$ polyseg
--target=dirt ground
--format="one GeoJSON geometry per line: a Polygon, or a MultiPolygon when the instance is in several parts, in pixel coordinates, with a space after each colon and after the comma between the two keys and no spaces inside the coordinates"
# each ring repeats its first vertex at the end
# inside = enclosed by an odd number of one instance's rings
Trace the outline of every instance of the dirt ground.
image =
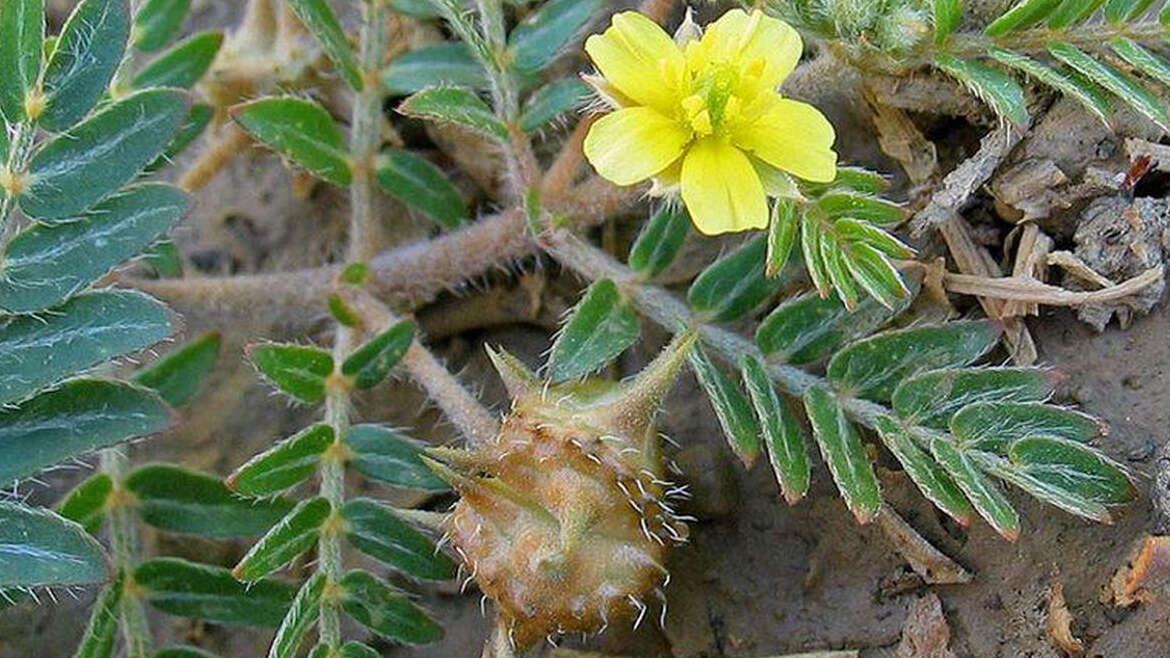
{"type": "MultiPolygon", "coordinates": [[[[1059,581],[1086,657],[1155,657],[1170,655],[1170,601],[1154,601],[1123,610],[1100,602],[1100,594],[1136,539],[1155,524],[1148,494],[1157,449],[1167,438],[1170,415],[1170,310],[1164,302],[1123,331],[1114,322],[1099,334],[1065,310],[1046,310],[1030,322],[1042,361],[1066,374],[1064,397],[1111,424],[1101,448],[1136,472],[1143,495],[1108,527],[1085,522],[1011,492],[1025,526],[1018,543],[1009,544],[979,521],[968,532],[943,520],[896,470],[880,470],[889,502],[924,536],[974,574],[970,584],[928,587],[912,573],[877,527],[858,527],[838,496],[823,464],[816,462],[810,497],[795,507],[786,506],[764,461],[748,472],[734,464],[707,402],[689,375],[675,388],[662,415],[662,430],[680,444],[678,459],[700,495],[690,512],[699,518],[688,544],[672,554],[665,615],[654,605],[639,630],[618,627],[587,641],[568,637],[562,645],[632,656],[767,656],[827,649],[857,649],[867,658],[894,656],[909,609],[928,592],[937,593],[952,634],[950,647],[958,657],[1062,657],[1048,633],[1049,590],[1059,581]]],[[[198,273],[233,274],[321,264],[335,240],[344,203],[332,191],[320,189],[303,202],[289,196],[290,176],[269,156],[255,154],[239,159],[205,191],[175,239],[198,273]]],[[[278,322],[209,310],[183,309],[189,336],[211,329],[225,331],[225,352],[212,384],[188,410],[180,431],[135,447],[137,460],[167,459],[219,473],[228,472],[257,450],[301,428],[312,416],[309,410],[291,408],[267,391],[240,357],[243,344],[258,338],[290,338],[278,322]]],[[[543,282],[544,297],[535,319],[490,326],[475,322],[476,296],[447,296],[419,314],[437,350],[464,380],[482,387],[482,396],[500,410],[504,394],[484,355],[484,344],[501,345],[535,366],[548,345],[557,311],[572,300],[572,281],[544,264],[526,263],[526,283],[543,282]]],[[[0,658],[70,656],[82,630],[90,591],[56,605],[24,606],[0,613],[0,658]]],[[[422,588],[418,594],[447,629],[444,641],[418,649],[380,647],[386,656],[456,658],[477,656],[488,629],[477,592],[448,585],[422,588]]],[[[377,388],[359,402],[359,418],[386,420],[436,442],[455,440],[453,432],[410,384],[395,383],[377,388]]],[[[231,658],[262,656],[269,638],[264,632],[232,630],[155,616],[160,641],[194,642],[231,658]]],[[[148,550],[230,565],[247,545],[148,535],[148,550]]],[[[479,283],[503,286],[491,304],[523,304],[531,288],[501,275],[479,283]]],[[[618,374],[636,371],[663,337],[647,326],[642,345],[623,357],[618,374]]],[[[197,4],[198,25],[229,25],[236,14],[231,2],[197,4]]],[[[47,487],[31,491],[34,502],[51,503],[78,473],[50,473],[47,487]]],[[[859,159],[873,158],[872,144],[847,147],[859,159]]],[[[848,108],[835,108],[833,119],[848,124],[848,108]]],[[[355,479],[351,489],[385,493],[355,479]]]]}

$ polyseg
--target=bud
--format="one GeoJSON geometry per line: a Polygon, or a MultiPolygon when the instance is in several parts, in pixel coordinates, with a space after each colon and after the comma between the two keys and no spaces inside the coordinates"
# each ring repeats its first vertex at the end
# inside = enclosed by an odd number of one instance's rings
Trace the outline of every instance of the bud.
{"type": "Polygon", "coordinates": [[[660,441],[652,422],[661,401],[671,387],[696,335],[679,335],[644,371],[625,383],[591,380],[556,386],[546,385],[507,352],[489,352],[514,402],[495,440],[469,450],[437,449],[430,453],[443,462],[431,466],[461,494],[446,529],[456,550],[485,595],[495,601],[502,624],[515,647],[526,648],[552,634],[598,632],[618,620],[640,621],[647,611],[646,596],[660,591],[667,577],[664,561],[667,548],[686,539],[687,527],[670,507],[671,485],[664,480],[660,441]]]}

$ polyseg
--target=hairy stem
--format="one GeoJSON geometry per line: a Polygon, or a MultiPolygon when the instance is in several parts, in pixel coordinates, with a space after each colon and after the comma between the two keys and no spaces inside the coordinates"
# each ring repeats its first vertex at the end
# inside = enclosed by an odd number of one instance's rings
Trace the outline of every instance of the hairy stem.
{"type": "MultiPolygon", "coordinates": [[[[498,434],[499,424],[486,408],[416,338],[401,361],[412,377],[426,392],[464,436],[470,445],[482,444],[498,434]]],[[[364,290],[348,286],[341,294],[345,300],[361,317],[366,328],[372,333],[380,332],[401,320],[381,302],[364,290]]]]}
{"type": "MultiPolygon", "coordinates": [[[[350,427],[349,391],[335,378],[331,383],[326,400],[325,419],[334,432],[334,445],[326,453],[322,461],[320,495],[329,501],[333,515],[338,515],[345,502],[345,438],[350,427]]],[[[327,523],[318,541],[318,571],[324,575],[327,590],[332,590],[340,581],[344,572],[341,537],[336,523],[327,523]]],[[[321,599],[321,612],[318,624],[321,643],[331,647],[341,646],[341,638],[339,606],[335,597],[327,596],[321,599]]],[[[352,340],[352,332],[340,326],[333,350],[334,361],[340,363],[350,351],[352,340]]]]}
{"type": "MultiPolygon", "coordinates": [[[[32,150],[36,129],[26,121],[15,124],[9,142],[7,162],[0,166],[0,265],[8,244],[19,227],[14,217],[16,198],[27,183],[25,169],[32,150]]],[[[4,125],[0,121],[0,130],[4,125]]]]}
{"type": "Polygon", "coordinates": [[[351,215],[348,258],[352,261],[364,261],[375,255],[378,245],[376,220],[377,188],[374,173],[374,161],[380,140],[382,88],[379,77],[380,62],[385,49],[385,24],[386,9],[384,0],[372,0],[361,3],[364,13],[360,36],[362,74],[364,84],[354,103],[351,120],[350,155],[354,171],[350,189],[351,215]]]}
{"type": "Polygon", "coordinates": [[[151,651],[151,634],[138,588],[132,581],[132,575],[139,561],[141,552],[141,542],[131,501],[125,489],[125,480],[130,466],[124,447],[113,447],[100,451],[100,470],[112,479],[115,490],[107,515],[110,549],[114,566],[127,580],[127,586],[120,605],[119,622],[121,633],[128,658],[145,658],[151,651]]]}

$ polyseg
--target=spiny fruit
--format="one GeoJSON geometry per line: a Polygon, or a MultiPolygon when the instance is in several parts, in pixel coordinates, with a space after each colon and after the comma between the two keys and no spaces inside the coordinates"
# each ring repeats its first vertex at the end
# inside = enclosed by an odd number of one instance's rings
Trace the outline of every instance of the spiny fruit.
{"type": "Polygon", "coordinates": [[[668,574],[663,564],[666,548],[687,538],[686,518],[677,515],[666,501],[683,491],[664,479],[659,437],[652,422],[661,400],[672,385],[694,339],[693,333],[678,337],[640,374],[623,384],[592,379],[553,387],[541,382],[510,354],[490,353],[514,401],[495,440],[463,450],[434,449],[432,467],[462,495],[447,522],[448,537],[485,595],[495,601],[501,622],[513,645],[524,650],[547,636],[572,632],[594,634],[617,620],[641,621],[649,606],[644,602],[651,593],[661,597],[668,574]]]}

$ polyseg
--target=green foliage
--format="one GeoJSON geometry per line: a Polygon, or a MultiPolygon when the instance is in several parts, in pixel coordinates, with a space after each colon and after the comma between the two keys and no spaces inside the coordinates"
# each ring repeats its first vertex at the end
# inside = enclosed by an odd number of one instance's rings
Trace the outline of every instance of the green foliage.
{"type": "Polygon", "coordinates": [[[318,497],[301,501],[264,535],[239,562],[232,573],[238,579],[249,582],[259,580],[280,569],[305,552],[315,543],[323,525],[333,511],[328,499],[318,497]]]}
{"type": "Polygon", "coordinates": [[[348,573],[341,579],[342,597],[342,607],[350,617],[370,630],[385,638],[406,644],[422,644],[434,642],[442,637],[442,628],[432,620],[403,594],[397,592],[368,572],[357,570],[348,573]]]}
{"type": "Polygon", "coordinates": [[[10,481],[30,476],[42,469],[133,438],[160,432],[171,424],[172,413],[159,398],[148,390],[117,382],[89,379],[74,379],[11,408],[0,411],[0,481],[10,481]]]}
{"type": "Polygon", "coordinates": [[[205,75],[218,53],[223,41],[223,33],[215,31],[207,31],[192,36],[169,49],[140,70],[133,79],[132,83],[135,88],[160,87],[191,88],[205,75]]]}
{"type": "Polygon", "coordinates": [[[252,136],[295,164],[326,181],[342,187],[350,185],[353,176],[343,136],[339,127],[326,110],[314,101],[291,97],[269,97],[249,102],[235,107],[232,112],[233,119],[252,136]]]}
{"type": "Polygon", "coordinates": [[[877,517],[881,505],[881,493],[879,485],[865,449],[855,428],[837,402],[827,389],[818,386],[810,389],[804,396],[805,409],[822,456],[846,504],[859,523],[867,523],[877,517]]]}
{"type": "Polygon", "coordinates": [[[810,463],[798,418],[787,401],[778,395],[761,362],[753,356],[747,354],[741,363],[742,376],[762,431],[764,441],[773,470],[786,501],[791,505],[797,503],[808,492],[811,478],[810,463]]]}
{"type": "Polygon", "coordinates": [[[25,399],[34,392],[99,363],[147,348],[168,337],[173,331],[171,313],[157,301],[140,293],[129,291],[95,291],[76,296],[43,318],[19,316],[0,328],[0,404],[8,404],[25,399]]]}
{"type": "Polygon", "coordinates": [[[247,584],[236,580],[227,569],[199,564],[176,558],[155,558],[141,563],[134,572],[134,581],[144,589],[144,598],[155,608],[174,616],[199,618],[225,625],[275,627],[280,624],[295,596],[296,588],[282,581],[265,579],[247,584]]]}
{"type": "Polygon", "coordinates": [[[143,3],[134,16],[133,33],[133,44],[139,51],[151,52],[163,49],[178,36],[191,7],[191,0],[148,0],[143,3]]]}
{"type": "Polygon", "coordinates": [[[101,202],[75,221],[33,225],[19,233],[8,245],[4,263],[4,277],[0,281],[0,309],[10,313],[27,313],[43,310],[56,305],[84,289],[125,260],[139,253],[170,229],[182,216],[189,204],[188,196],[176,187],[160,183],[147,183],[128,188],[101,202]]]}
{"type": "Polygon", "coordinates": [[[553,344],[549,359],[549,376],[555,384],[584,376],[607,365],[637,339],[640,330],[637,317],[630,303],[624,299],[616,284],[607,278],[593,283],[572,311],[553,344]]]}
{"type": "Polygon", "coordinates": [[[6,72],[0,78],[0,114],[12,124],[25,119],[25,102],[28,92],[33,89],[40,72],[42,57],[42,42],[44,38],[45,21],[43,0],[6,0],[0,7],[0,70],[6,72]]]}
{"type": "Polygon", "coordinates": [[[334,363],[330,354],[318,348],[307,346],[287,344],[266,343],[249,346],[247,353],[253,364],[262,375],[277,388],[297,400],[311,404],[319,403],[326,397],[326,378],[334,372],[334,363]]]}
{"type": "Polygon", "coordinates": [[[212,372],[219,355],[222,341],[219,332],[209,332],[184,344],[153,365],[140,371],[133,380],[140,385],[155,391],[163,400],[173,407],[181,407],[188,403],[200,390],[212,372]]]}
{"type": "Polygon", "coordinates": [[[372,338],[349,355],[341,365],[341,375],[351,379],[356,388],[363,389],[372,388],[383,380],[404,356],[414,340],[415,334],[415,325],[409,321],[400,321],[372,338]]]}
{"type": "Polygon", "coordinates": [[[363,89],[363,76],[358,58],[349,42],[337,16],[328,0],[289,0],[289,5],[304,25],[312,32],[341,73],[343,77],[353,89],[359,91],[363,89]]]}
{"type": "Polygon", "coordinates": [[[449,489],[448,485],[434,474],[432,470],[422,461],[423,448],[421,443],[391,429],[371,424],[360,424],[352,427],[347,436],[347,442],[354,455],[352,462],[354,468],[366,476],[394,486],[425,491],[445,491],[449,489]]]}
{"type": "Polygon", "coordinates": [[[136,497],[136,510],[145,523],[166,531],[216,537],[256,536],[265,532],[292,508],[292,503],[279,498],[262,500],[248,499],[235,495],[218,478],[167,464],[149,464],[136,469],[125,479],[125,488],[136,497]]]}
{"type": "Polygon", "coordinates": [[[472,91],[457,87],[439,87],[426,89],[409,97],[399,105],[398,111],[407,116],[443,123],[450,123],[462,126],[490,138],[503,142],[508,141],[508,130],[504,123],[496,116],[488,105],[472,91]]]}
{"type": "Polygon", "coordinates": [[[455,565],[446,555],[437,551],[433,543],[421,533],[393,514],[391,510],[371,499],[359,498],[347,502],[340,512],[345,522],[347,539],[355,548],[383,563],[413,577],[432,580],[449,580],[455,576],[455,565]]]}
{"type": "Polygon", "coordinates": [[[302,643],[312,626],[320,616],[320,602],[327,581],[323,573],[317,572],[303,583],[278,629],[268,652],[268,658],[294,658],[298,653],[302,643]]]}
{"type": "Polygon", "coordinates": [[[333,429],[327,424],[316,424],[304,429],[293,436],[278,443],[268,450],[256,455],[227,478],[226,484],[229,489],[245,496],[265,496],[280,493],[307,479],[316,472],[322,455],[334,441],[333,429]]]}
{"type": "Polygon", "coordinates": [[[120,614],[119,610],[122,600],[125,582],[125,574],[119,573],[115,581],[106,585],[99,594],[93,606],[88,624],[74,658],[113,658],[120,614]]]}
{"type": "Polygon", "coordinates": [[[82,527],[47,510],[36,509],[0,500],[0,588],[29,588],[50,585],[74,585],[101,582],[107,577],[107,564],[101,547],[82,527]]]}
{"type": "Polygon", "coordinates": [[[461,87],[473,89],[486,89],[489,84],[482,65],[473,57],[467,46],[459,42],[444,42],[409,51],[393,59],[383,72],[382,79],[389,95],[409,95],[436,85],[461,87]]]}
{"type": "Polygon", "coordinates": [[[765,272],[766,238],[759,236],[748,241],[731,253],[707,267],[694,281],[688,290],[687,299],[692,308],[700,312],[705,319],[717,322],[727,322],[742,318],[775,296],[783,284],[783,280],[768,277],[765,272]]]}
{"type": "Polygon", "coordinates": [[[94,535],[104,519],[107,504],[113,490],[113,479],[105,473],[96,473],[87,478],[80,483],[63,499],[58,508],[58,513],[63,517],[78,523],[90,533],[94,535]]]}
{"type": "Polygon", "coordinates": [[[387,149],[381,153],[376,162],[377,177],[382,190],[418,211],[444,228],[449,229],[458,228],[470,218],[460,191],[440,169],[424,158],[404,149],[387,149]]]}
{"type": "Polygon", "coordinates": [[[525,102],[520,119],[520,128],[527,133],[534,133],[567,114],[580,110],[590,99],[591,93],[587,85],[576,79],[569,78],[550,83],[533,92],[525,102]]]}
{"type": "Polygon", "coordinates": [[[531,13],[512,30],[508,37],[508,46],[512,65],[521,72],[537,71],[549,65],[566,46],[585,26],[589,24],[604,4],[603,0],[550,0],[531,13]]]}
{"type": "Polygon", "coordinates": [[[628,257],[628,263],[634,271],[647,278],[651,278],[661,273],[673,263],[688,235],[691,222],[683,204],[667,203],[661,205],[645,224],[631,248],[628,257]]]}
{"type": "Polygon", "coordinates": [[[760,450],[760,433],[751,403],[733,379],[711,361],[701,346],[697,345],[688,353],[688,360],[695,375],[709,399],[732,450],[746,467],[750,467],[758,457],[760,450]]]}
{"type": "MultiPolygon", "coordinates": [[[[53,132],[63,132],[84,117],[98,102],[105,92],[123,58],[130,33],[131,19],[129,0],[82,0],[74,8],[57,39],[46,64],[42,85],[45,98],[45,111],[38,119],[41,126],[53,132]]],[[[165,123],[167,114],[154,107],[139,108],[133,119],[158,116],[165,123]]],[[[126,123],[121,127],[133,130],[134,120],[122,115],[118,120],[126,123]]],[[[70,186],[69,191],[76,194],[78,188],[70,186]]],[[[146,131],[158,130],[157,126],[149,126],[146,131]]]]}
{"type": "Polygon", "coordinates": [[[34,155],[28,167],[32,180],[27,191],[19,197],[21,208],[30,216],[42,220],[77,221],[82,213],[132,179],[163,152],[187,116],[188,104],[184,95],[176,90],[149,89],[138,92],[108,106],[47,144],[34,155]]]}

